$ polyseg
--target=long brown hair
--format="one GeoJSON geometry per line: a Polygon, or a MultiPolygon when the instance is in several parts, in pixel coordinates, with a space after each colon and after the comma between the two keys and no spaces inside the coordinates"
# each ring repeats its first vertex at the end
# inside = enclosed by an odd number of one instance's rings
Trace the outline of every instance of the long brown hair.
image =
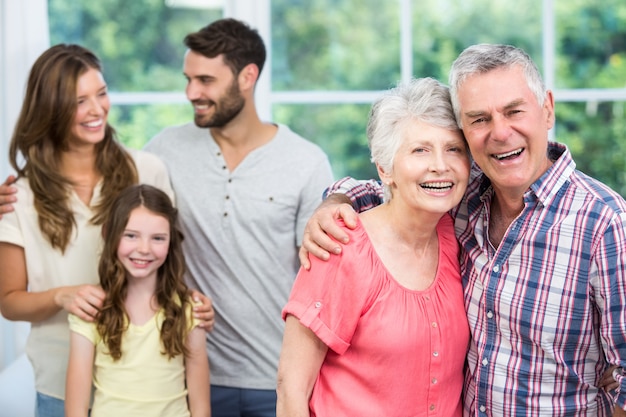
{"type": "MultiPolygon", "coordinates": [[[[40,229],[53,247],[63,252],[70,242],[75,223],[74,215],[69,203],[70,187],[74,184],[60,173],[60,154],[67,148],[77,107],[77,84],[79,77],[92,68],[102,72],[101,62],[91,51],[78,45],[59,44],[48,49],[36,60],[29,74],[24,101],[11,140],[9,152],[10,163],[19,176],[27,178],[32,191],[40,229]]],[[[109,211],[114,196],[123,189],[138,182],[138,175],[133,160],[116,139],[114,130],[107,122],[104,140],[96,145],[96,168],[103,178],[100,201],[93,207],[94,213],[91,223],[98,225],[103,223],[105,214],[109,211]]]]}
{"type": "Polygon", "coordinates": [[[121,357],[122,336],[127,327],[128,315],[124,306],[128,285],[125,270],[117,255],[118,247],[123,233],[126,228],[131,212],[138,207],[144,207],[148,210],[167,219],[170,226],[170,240],[168,254],[163,264],[158,270],[155,296],[159,306],[163,308],[165,319],[159,333],[165,354],[171,358],[179,354],[189,354],[184,344],[190,325],[185,313],[190,307],[188,288],[184,282],[185,263],[181,245],[183,238],[177,224],[177,211],[168,197],[163,191],[148,185],[134,185],[122,191],[114,201],[103,228],[104,246],[99,265],[100,284],[107,294],[97,321],[97,328],[115,361],[121,357]]]}

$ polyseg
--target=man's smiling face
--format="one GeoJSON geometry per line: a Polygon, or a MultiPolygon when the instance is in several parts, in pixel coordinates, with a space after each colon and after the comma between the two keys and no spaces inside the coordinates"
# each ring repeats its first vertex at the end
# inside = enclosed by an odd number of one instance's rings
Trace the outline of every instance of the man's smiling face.
{"type": "Polygon", "coordinates": [[[480,168],[490,179],[495,189],[510,194],[522,195],[549,167],[551,163],[547,156],[548,131],[554,126],[554,103],[552,93],[548,91],[544,103],[539,103],[528,86],[521,67],[514,66],[509,68],[501,68],[468,77],[459,87],[458,92],[462,125],[472,156],[480,168]]]}

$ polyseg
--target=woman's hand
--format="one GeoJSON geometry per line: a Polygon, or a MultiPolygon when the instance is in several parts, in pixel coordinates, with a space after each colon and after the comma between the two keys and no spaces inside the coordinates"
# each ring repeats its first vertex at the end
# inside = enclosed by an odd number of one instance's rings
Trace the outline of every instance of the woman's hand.
{"type": "Polygon", "coordinates": [[[2,214],[10,212],[14,210],[12,203],[17,201],[15,194],[17,193],[17,189],[11,185],[16,181],[16,177],[12,175],[7,177],[4,183],[0,184],[0,219],[2,219],[2,214]]]}
{"type": "Polygon", "coordinates": [[[78,285],[78,286],[59,287],[55,295],[55,301],[58,306],[71,313],[88,322],[94,321],[102,306],[106,295],[103,289],[97,285],[78,285]]]}

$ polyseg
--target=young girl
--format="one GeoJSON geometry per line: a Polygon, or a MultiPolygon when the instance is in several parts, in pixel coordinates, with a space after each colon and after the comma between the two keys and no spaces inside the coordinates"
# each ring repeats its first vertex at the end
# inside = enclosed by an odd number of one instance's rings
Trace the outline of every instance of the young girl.
{"type": "Polygon", "coordinates": [[[177,212],[167,195],[156,188],[146,185],[135,185],[121,192],[114,203],[103,228],[104,246],[99,265],[100,283],[106,295],[101,312],[93,324],[70,314],[70,355],[66,387],[66,416],[87,416],[90,402],[92,375],[95,388],[91,417],[120,415],[125,416],[210,416],[210,399],[208,358],[205,349],[205,331],[197,326],[191,315],[191,302],[183,280],[184,260],[181,247],[182,235],[177,227],[177,212]]]}
{"type": "Polygon", "coordinates": [[[100,61],[91,51],[78,45],[58,44],[44,51],[34,64],[29,75],[23,104],[13,133],[9,150],[10,162],[19,178],[15,184],[17,202],[13,203],[14,211],[4,214],[0,222],[0,310],[5,319],[31,322],[26,351],[34,371],[36,391],[36,416],[41,417],[63,417],[66,373],[69,348],[68,311],[87,320],[94,320],[105,294],[98,284],[97,264],[101,243],[101,228],[112,201],[119,192],[132,184],[145,183],[156,186],[172,195],[168,174],[162,161],[150,153],[125,148],[116,138],[116,133],[108,121],[110,103],[100,61]]]}

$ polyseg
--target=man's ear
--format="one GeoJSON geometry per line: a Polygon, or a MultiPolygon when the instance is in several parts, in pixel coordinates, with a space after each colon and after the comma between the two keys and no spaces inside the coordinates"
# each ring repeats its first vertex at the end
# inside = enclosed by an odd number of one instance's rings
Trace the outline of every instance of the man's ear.
{"type": "Polygon", "coordinates": [[[250,63],[243,68],[239,73],[238,78],[239,86],[241,90],[253,90],[259,76],[259,70],[256,64],[250,63]]]}
{"type": "Polygon", "coordinates": [[[543,106],[546,116],[547,130],[551,129],[555,123],[555,115],[554,98],[553,94],[551,90],[547,90],[546,95],[543,106]]]}

